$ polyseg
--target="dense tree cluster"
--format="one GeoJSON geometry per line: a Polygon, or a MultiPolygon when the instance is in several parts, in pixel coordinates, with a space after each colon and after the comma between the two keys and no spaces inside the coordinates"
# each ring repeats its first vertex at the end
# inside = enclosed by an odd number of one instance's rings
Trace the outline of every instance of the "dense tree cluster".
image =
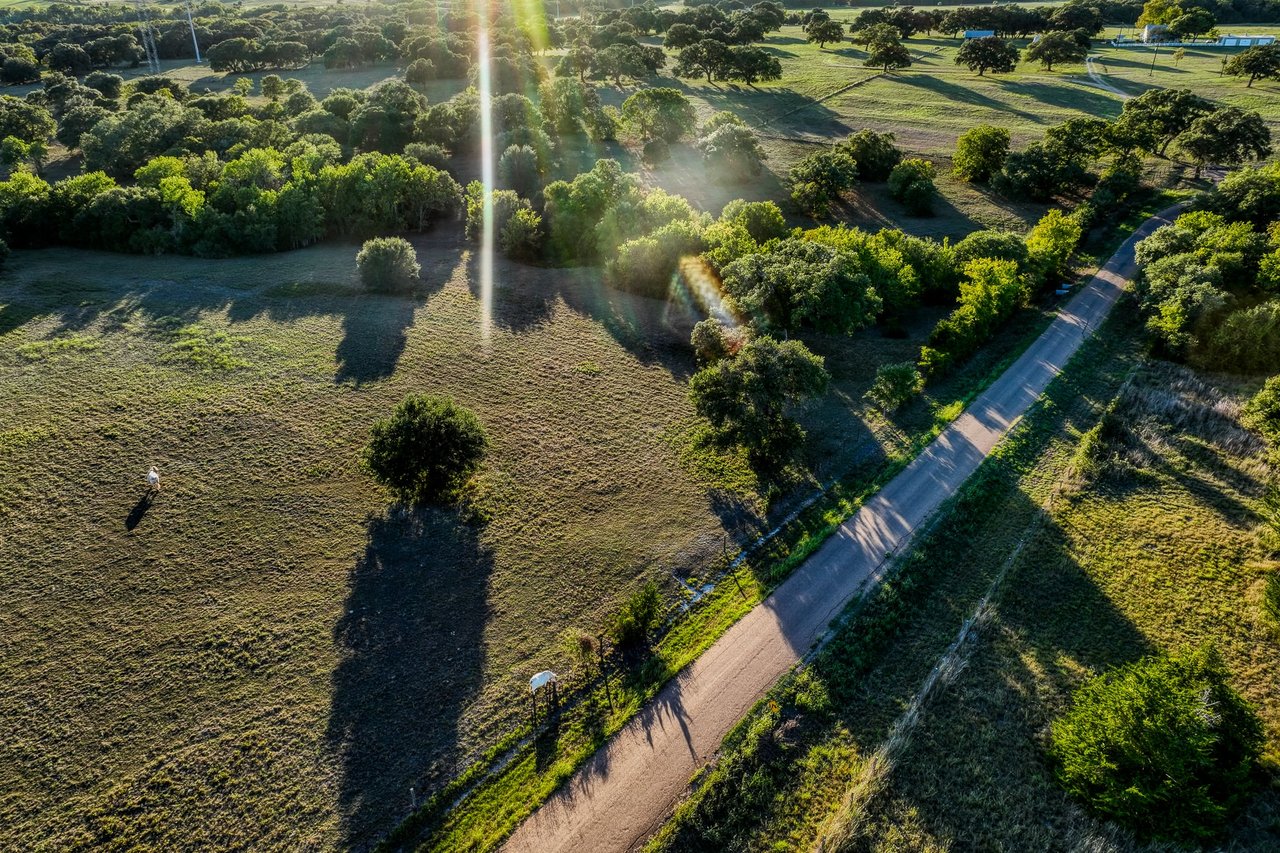
{"type": "MultiPolygon", "coordinates": [[[[1084,187],[1096,179],[1092,170],[1100,164],[1108,164],[1102,172],[1110,196],[1120,192],[1138,170],[1136,152],[1164,156],[1171,146],[1195,166],[1197,176],[1205,165],[1235,166],[1247,161],[1263,159],[1271,153],[1271,132],[1258,112],[1227,106],[1218,106],[1186,89],[1153,89],[1125,102],[1120,116],[1113,121],[1090,118],[1076,118],[1050,129],[1042,140],[1005,156],[999,173],[993,176],[993,185],[1005,195],[1043,200],[1084,187]]],[[[1000,146],[989,129],[975,129],[966,134],[957,152],[960,173],[991,176],[990,165],[997,160],[1000,146]],[[978,132],[986,139],[980,153],[978,132]]]]}
{"type": "Polygon", "coordinates": [[[1213,368],[1247,373],[1280,371],[1280,168],[1273,164],[1266,167],[1235,172],[1198,201],[1199,210],[1182,215],[1175,222],[1160,229],[1138,245],[1137,256],[1142,272],[1138,292],[1148,327],[1163,354],[1213,368]]]}

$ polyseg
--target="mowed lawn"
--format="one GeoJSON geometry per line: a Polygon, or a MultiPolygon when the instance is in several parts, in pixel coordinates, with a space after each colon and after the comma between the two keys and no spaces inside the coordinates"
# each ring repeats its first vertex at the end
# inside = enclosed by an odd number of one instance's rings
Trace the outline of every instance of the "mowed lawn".
{"type": "MultiPolygon", "coordinates": [[[[498,291],[489,341],[482,337],[470,246],[450,228],[416,239],[424,269],[422,290],[412,297],[367,295],[356,285],[352,245],[333,244],[287,254],[219,261],[50,250],[16,253],[5,268],[0,306],[0,664],[0,713],[10,724],[0,752],[0,818],[15,845],[55,849],[130,846],[286,849],[358,845],[390,829],[418,800],[525,718],[529,675],[566,665],[557,637],[571,625],[594,629],[643,578],[658,578],[676,596],[671,574],[707,576],[728,542],[748,540],[807,492],[776,500],[765,518],[749,474],[685,448],[695,420],[683,387],[694,365],[687,346],[689,316],[661,301],[636,299],[603,287],[596,271],[530,268],[498,261],[498,291]],[[449,393],[478,412],[493,441],[477,492],[492,521],[468,525],[451,511],[404,511],[357,466],[370,424],[409,392],[449,393]],[[141,500],[149,465],[159,468],[164,488],[153,502],[141,500]]],[[[813,477],[825,479],[901,452],[938,417],[954,416],[965,390],[1018,342],[1019,330],[893,422],[870,415],[862,398],[878,364],[912,358],[940,311],[928,308],[896,339],[869,332],[814,342],[834,373],[832,393],[806,412],[813,477]]]]}

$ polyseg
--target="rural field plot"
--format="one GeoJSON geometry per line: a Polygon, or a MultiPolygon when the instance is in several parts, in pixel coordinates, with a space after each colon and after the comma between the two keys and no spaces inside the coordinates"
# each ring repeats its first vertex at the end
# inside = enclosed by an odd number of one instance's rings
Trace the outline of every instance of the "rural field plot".
{"type": "MultiPolygon", "coordinates": [[[[730,805],[703,807],[722,839],[740,841],[746,850],[809,849],[839,821],[848,829],[839,850],[1027,849],[1161,850],[1087,814],[1059,788],[1044,752],[1050,723],[1068,707],[1072,691],[1089,676],[1148,654],[1214,644],[1230,668],[1233,686],[1257,709],[1266,731],[1264,775],[1252,807],[1228,828],[1225,849],[1265,850],[1280,844],[1280,799],[1273,781],[1280,762],[1280,638],[1266,621],[1262,601],[1268,563],[1258,557],[1257,526],[1267,472],[1263,445],[1234,419],[1258,383],[1197,375],[1187,369],[1144,359],[1119,321],[1108,343],[1096,343],[1049,394],[1044,408],[995,459],[962,516],[922,542],[917,564],[927,572],[910,617],[876,655],[820,661],[806,687],[781,700],[781,760],[756,775],[774,780],[776,794],[759,794],[757,778],[733,780],[745,800],[759,804],[749,814],[730,805]],[[949,666],[941,687],[884,758],[876,752],[1000,572],[1006,572],[989,612],[949,666]],[[1110,470],[1091,481],[1078,479],[1079,438],[1115,398],[1126,437],[1110,470]],[[806,706],[828,691],[836,704],[828,717],[807,720],[806,706]]],[[[682,835],[673,835],[656,849],[680,849],[682,835]]],[[[681,831],[697,833],[698,820],[689,819],[681,831]]]]}
{"type": "MultiPolygon", "coordinates": [[[[273,256],[221,261],[117,256],[56,249],[24,253],[11,260],[1,311],[0,499],[4,645],[0,706],[16,734],[4,745],[2,818],[18,840],[58,847],[94,847],[120,840],[277,848],[344,846],[386,832],[410,807],[410,786],[437,785],[522,717],[527,675],[559,660],[558,633],[570,624],[593,628],[643,574],[697,571],[721,553],[724,532],[747,536],[762,523],[749,476],[719,484],[680,451],[693,418],[682,385],[693,365],[684,324],[664,304],[604,290],[593,270],[538,270],[501,262],[492,338],[482,339],[468,247],[447,230],[418,240],[425,288],[414,298],[365,295],[355,283],[353,249],[339,244],[273,256]],[[444,512],[405,513],[357,468],[370,423],[410,391],[448,392],[480,414],[496,444],[481,476],[478,504],[494,516],[488,525],[469,525],[444,512]],[[162,471],[163,489],[153,503],[142,500],[142,476],[152,463],[162,471]]],[[[816,345],[829,356],[836,391],[806,415],[821,478],[901,450],[973,376],[964,372],[893,422],[866,417],[862,395],[880,362],[909,358],[932,323],[924,310],[901,340],[869,333],[816,345]]]]}

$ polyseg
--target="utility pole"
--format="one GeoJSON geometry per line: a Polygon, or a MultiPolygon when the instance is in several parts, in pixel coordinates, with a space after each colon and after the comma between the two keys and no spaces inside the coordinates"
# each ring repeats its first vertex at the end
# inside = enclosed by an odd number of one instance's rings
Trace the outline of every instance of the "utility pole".
{"type": "Polygon", "coordinates": [[[193,16],[193,7],[192,0],[186,0],[184,4],[195,53],[196,64],[200,64],[202,61],[197,35],[194,27],[193,16]]]}
{"type": "Polygon", "coordinates": [[[159,58],[154,36],[154,31],[148,18],[145,6],[145,0],[134,0],[137,11],[142,44],[146,57],[148,67],[152,73],[158,73],[160,69],[159,58]]]}
{"type": "Polygon", "coordinates": [[[1153,53],[1153,57],[1151,65],[1149,71],[1149,76],[1153,76],[1159,49],[1159,43],[1157,42],[1154,46],[1153,53]]]}

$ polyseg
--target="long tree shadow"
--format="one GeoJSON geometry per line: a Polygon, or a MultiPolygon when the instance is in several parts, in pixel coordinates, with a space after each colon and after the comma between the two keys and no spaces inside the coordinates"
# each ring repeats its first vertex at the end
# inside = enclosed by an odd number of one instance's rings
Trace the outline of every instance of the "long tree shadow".
{"type": "Polygon", "coordinates": [[[343,307],[343,338],[336,348],[337,368],[334,381],[360,384],[385,378],[393,373],[405,348],[409,329],[412,325],[417,308],[443,287],[451,274],[452,258],[447,256],[442,260],[433,249],[460,250],[460,230],[446,228],[415,239],[415,250],[428,249],[426,256],[435,259],[434,263],[424,264],[417,284],[409,294],[361,294],[348,298],[343,307]]]}
{"type": "Polygon", "coordinates": [[[407,342],[408,329],[412,325],[417,302],[412,297],[396,296],[366,295],[356,299],[355,304],[343,315],[343,337],[336,349],[336,381],[360,384],[385,378],[393,373],[407,342]]]}
{"type": "Polygon", "coordinates": [[[411,786],[419,800],[458,771],[460,715],[482,684],[485,655],[483,632],[489,615],[488,584],[494,558],[472,531],[448,512],[394,507],[369,521],[367,547],[351,573],[349,591],[332,634],[342,660],[331,679],[332,700],[325,741],[339,768],[339,803],[347,847],[356,847],[389,830],[409,810],[411,786]]]}
{"type": "MultiPolygon", "coordinates": [[[[1070,535],[1050,520],[1023,535],[1030,536],[1000,588],[992,620],[979,623],[977,644],[954,683],[931,699],[906,751],[893,764],[881,794],[863,805],[858,833],[849,849],[873,849],[905,814],[920,837],[951,840],[959,849],[1070,849],[1045,844],[1060,837],[1079,812],[1056,786],[1043,751],[1043,735],[1057,710],[1078,684],[1081,671],[1101,672],[1152,653],[1152,643],[1080,563],[1070,535]]],[[[918,688],[918,679],[902,685],[884,665],[864,683],[842,681],[842,661],[821,661],[816,670],[823,676],[829,667],[837,701],[848,695],[841,718],[868,751],[876,746],[910,697],[905,693],[888,702],[880,698],[882,677],[908,691],[918,688]]],[[[883,661],[897,660],[896,648],[908,655],[930,623],[960,626],[971,614],[978,589],[955,589],[944,579],[903,639],[884,654],[883,661]]],[[[1021,490],[973,532],[973,541],[981,542],[1010,519],[1032,519],[1039,510],[1021,490]]],[[[946,555],[949,572],[986,557],[963,548],[946,555]]]]}
{"type": "Polygon", "coordinates": [[[1014,115],[1037,124],[1045,124],[1045,117],[1012,107],[1008,104],[979,92],[969,87],[950,82],[935,75],[924,74],[920,75],[905,74],[897,76],[896,81],[905,85],[927,90],[953,102],[964,103],[1014,115]]]}

